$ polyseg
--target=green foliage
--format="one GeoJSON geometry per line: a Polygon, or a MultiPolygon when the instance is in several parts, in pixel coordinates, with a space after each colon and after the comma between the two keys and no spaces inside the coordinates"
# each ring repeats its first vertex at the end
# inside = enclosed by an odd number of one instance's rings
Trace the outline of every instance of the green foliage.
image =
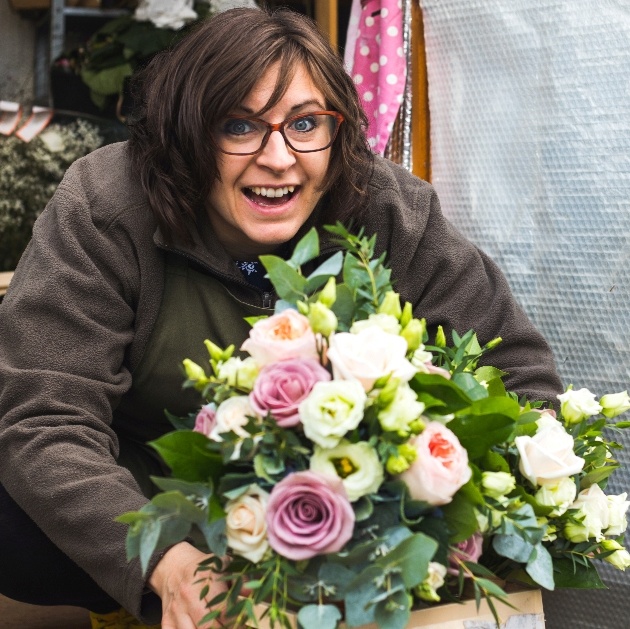
{"type": "Polygon", "coordinates": [[[31,236],[33,224],[50,199],[71,163],[102,145],[103,139],[96,126],[84,120],[77,120],[66,125],[52,124],[27,144],[15,136],[0,136],[0,240],[2,244],[0,258],[0,271],[14,270],[31,236]]]}

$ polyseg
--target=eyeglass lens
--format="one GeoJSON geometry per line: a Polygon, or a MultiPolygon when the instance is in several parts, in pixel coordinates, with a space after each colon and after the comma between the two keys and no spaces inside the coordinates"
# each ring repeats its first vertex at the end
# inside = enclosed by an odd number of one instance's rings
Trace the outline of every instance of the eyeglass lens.
{"type": "MultiPolygon", "coordinates": [[[[339,124],[336,115],[327,113],[308,113],[292,117],[284,121],[281,126],[284,138],[290,148],[298,152],[318,151],[327,148],[333,141],[339,124]]],[[[264,121],[259,119],[242,117],[235,117],[224,120],[215,136],[220,149],[226,153],[239,154],[250,154],[258,152],[262,147],[267,135],[271,130],[270,126],[264,121]]]]}

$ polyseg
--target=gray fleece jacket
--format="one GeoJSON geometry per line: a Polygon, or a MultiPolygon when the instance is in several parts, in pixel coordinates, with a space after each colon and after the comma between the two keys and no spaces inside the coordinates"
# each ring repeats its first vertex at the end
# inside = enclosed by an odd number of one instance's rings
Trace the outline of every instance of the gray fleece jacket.
{"type": "MultiPolygon", "coordinates": [[[[163,287],[166,249],[141,188],[129,169],[125,142],[103,148],[74,163],[34,227],[33,237],[19,265],[0,311],[0,482],[57,546],[92,576],[96,582],[131,613],[155,623],[157,610],[140,609],[145,582],[136,561],[128,563],[125,556],[126,526],[113,521],[121,513],[139,509],[146,501],[129,471],[116,464],[118,440],[111,427],[113,411],[129,389],[133,373],[144,352],[159,311],[163,287]]],[[[385,159],[377,158],[369,187],[369,203],[362,221],[368,234],[376,232],[378,252],[387,251],[397,290],[431,326],[441,324],[462,333],[474,327],[482,343],[500,335],[504,340],[488,359],[492,364],[508,372],[507,387],[532,398],[553,401],[561,388],[549,347],[513,299],[505,279],[493,262],[455,230],[442,214],[433,188],[385,159]]],[[[207,220],[201,220],[192,245],[170,247],[221,279],[239,299],[261,305],[261,294],[249,286],[214,236],[207,220]]]]}

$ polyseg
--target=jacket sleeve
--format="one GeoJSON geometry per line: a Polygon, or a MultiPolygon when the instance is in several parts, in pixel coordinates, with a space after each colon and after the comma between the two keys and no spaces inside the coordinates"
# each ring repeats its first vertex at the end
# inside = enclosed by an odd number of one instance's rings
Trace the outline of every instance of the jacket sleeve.
{"type": "Polygon", "coordinates": [[[31,241],[17,268],[9,290],[0,309],[0,482],[50,539],[105,590],[131,612],[139,616],[144,581],[136,561],[128,563],[125,554],[126,526],[113,520],[124,512],[138,509],[147,502],[129,471],[117,465],[118,443],[111,426],[113,409],[132,381],[124,358],[134,335],[134,322],[140,282],[140,265],[129,228],[110,211],[107,220],[92,213],[93,195],[83,192],[74,166],[36,223],[31,241]]]}
{"type": "Polygon", "coordinates": [[[507,388],[532,400],[541,400],[552,406],[557,405],[556,395],[563,391],[550,347],[512,295],[506,279],[496,264],[482,251],[465,238],[442,214],[437,196],[431,185],[393,167],[396,184],[386,177],[378,194],[386,202],[377,219],[383,233],[390,234],[387,241],[380,240],[379,246],[387,250],[397,289],[404,299],[413,303],[416,316],[425,317],[433,341],[437,325],[443,325],[449,341],[452,329],[462,335],[471,329],[475,330],[482,345],[499,336],[504,340],[484,356],[484,363],[498,367],[509,374],[504,379],[507,388]]]}

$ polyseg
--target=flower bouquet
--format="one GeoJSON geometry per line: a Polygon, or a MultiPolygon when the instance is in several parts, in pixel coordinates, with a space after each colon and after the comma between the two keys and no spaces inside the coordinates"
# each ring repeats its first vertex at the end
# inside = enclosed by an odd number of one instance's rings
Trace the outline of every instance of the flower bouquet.
{"type": "Polygon", "coordinates": [[[152,443],[172,471],[172,478],[153,478],[160,491],[142,510],[118,518],[129,525],[127,551],[146,570],[152,553],[184,539],[192,539],[210,555],[198,568],[200,597],[208,599],[208,579],[225,579],[228,591],[206,602],[209,611],[201,623],[214,623],[222,612],[234,626],[255,625],[262,614],[268,626],[291,627],[295,613],[303,629],[330,629],[374,624],[382,629],[407,628],[412,610],[467,598],[485,601],[499,624],[495,601],[509,603],[503,584],[514,582],[537,588],[603,587],[594,564],[601,559],[623,570],[630,565],[630,556],[622,544],[626,527],[627,495],[606,495],[602,489],[617,464],[612,455],[618,444],[605,438],[604,429],[622,429],[630,423],[608,421],[630,408],[627,392],[595,398],[589,391],[569,389],[559,397],[560,414],[506,391],[500,369],[478,365],[480,357],[501,341],[497,338],[481,347],[473,330],[461,336],[453,332],[450,346],[441,327],[430,346],[424,320],[414,317],[410,303],[400,304],[383,257],[374,258],[375,239],[337,225],[328,227],[341,249],[307,276],[302,270],[319,255],[319,239],[314,229],[301,240],[289,260],[267,255],[260,258],[280,298],[273,316],[254,319],[241,357],[206,340],[210,363],[204,367],[184,359],[185,387],[195,387],[202,399],[200,411],[187,418],[170,417],[177,429],[152,443]]]}

